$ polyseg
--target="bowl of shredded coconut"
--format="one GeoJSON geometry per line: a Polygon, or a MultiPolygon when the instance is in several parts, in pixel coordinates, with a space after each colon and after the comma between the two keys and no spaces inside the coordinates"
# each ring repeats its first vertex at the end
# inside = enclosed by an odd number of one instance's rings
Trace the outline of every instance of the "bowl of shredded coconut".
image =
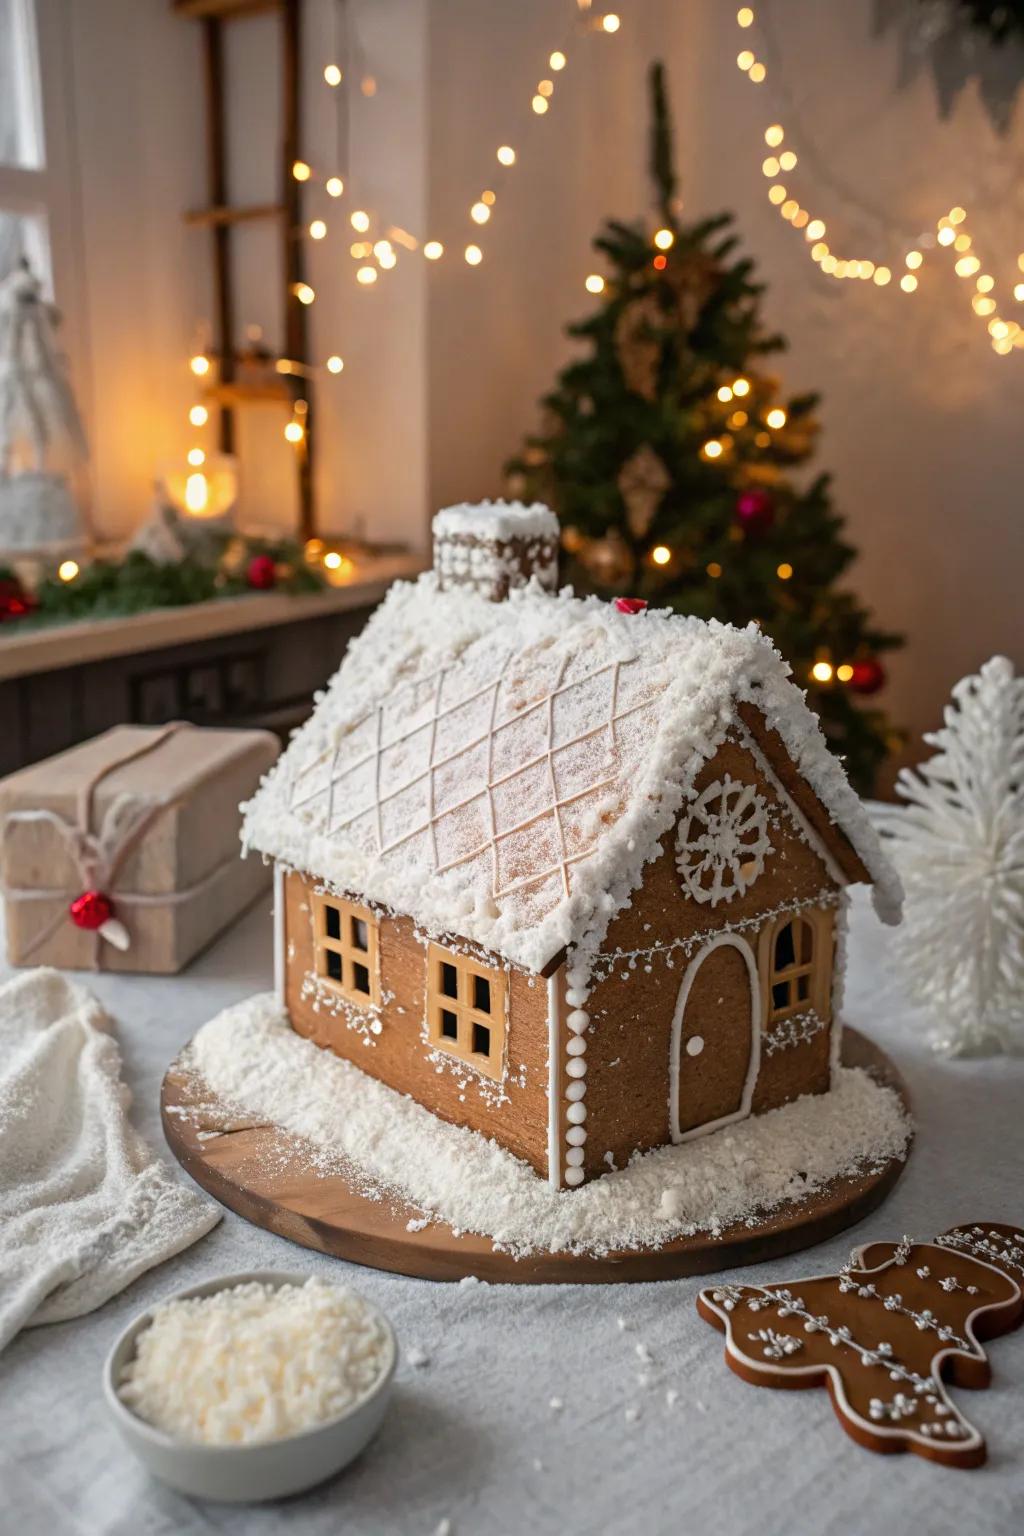
{"type": "Polygon", "coordinates": [[[387,1318],[346,1285],[291,1272],[259,1271],[219,1278],[176,1293],[138,1317],[118,1339],[104,1367],[104,1395],[121,1435],[154,1475],[191,1496],[233,1502],[253,1502],[296,1494],[337,1473],[361,1452],[379,1428],[387,1408],[397,1361],[397,1342],[387,1318]]]}

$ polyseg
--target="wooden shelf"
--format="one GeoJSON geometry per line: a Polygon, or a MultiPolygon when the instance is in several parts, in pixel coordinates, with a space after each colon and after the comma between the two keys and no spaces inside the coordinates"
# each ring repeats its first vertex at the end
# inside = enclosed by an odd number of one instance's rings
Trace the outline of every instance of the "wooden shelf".
{"type": "Polygon", "coordinates": [[[378,604],[393,580],[414,578],[424,565],[414,554],[364,555],[349,582],[308,594],[294,595],[270,592],[154,610],[127,617],[84,620],[20,631],[17,624],[5,626],[0,636],[0,680],[49,671],[235,633],[256,631],[321,615],[378,604]]]}
{"type": "Polygon", "coordinates": [[[220,227],[233,224],[280,218],[285,214],[286,210],[282,204],[265,204],[233,207],[223,205],[187,211],[184,216],[184,222],[191,227],[220,227]]]}
{"type": "Polygon", "coordinates": [[[273,10],[281,9],[282,0],[173,0],[173,8],[179,14],[184,16],[205,19],[226,19],[273,10]]]}
{"type": "Polygon", "coordinates": [[[221,405],[232,405],[243,403],[291,404],[295,397],[295,390],[282,380],[263,383],[224,382],[213,385],[203,391],[203,398],[221,405]]]}

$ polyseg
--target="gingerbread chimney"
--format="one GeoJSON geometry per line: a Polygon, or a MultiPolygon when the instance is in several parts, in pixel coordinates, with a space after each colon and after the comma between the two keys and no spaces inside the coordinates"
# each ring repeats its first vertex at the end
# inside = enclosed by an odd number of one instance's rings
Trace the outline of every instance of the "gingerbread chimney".
{"type": "Polygon", "coordinates": [[[498,501],[453,506],[439,512],[433,520],[434,568],[440,590],[468,587],[495,602],[504,600],[512,588],[522,587],[535,576],[544,588],[553,592],[557,589],[558,519],[550,509],[539,503],[528,505],[498,501]]]}

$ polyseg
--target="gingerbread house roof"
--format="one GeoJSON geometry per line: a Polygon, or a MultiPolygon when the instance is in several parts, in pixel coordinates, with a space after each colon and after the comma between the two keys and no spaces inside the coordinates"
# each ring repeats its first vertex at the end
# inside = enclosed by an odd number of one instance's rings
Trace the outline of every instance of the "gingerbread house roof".
{"type": "Polygon", "coordinates": [[[872,878],[879,915],[898,920],[901,889],[864,811],[777,651],[753,625],[744,630],[657,610],[627,615],[604,601],[543,592],[534,584],[495,604],[469,591],[441,591],[432,572],[393,588],[349,651],[316,708],[246,809],[243,843],[346,892],[410,916],[429,934],[456,934],[537,973],[568,945],[597,948],[615,914],[626,905],[691,791],[698,771],[752,707],[776,734],[824,824],[849,853],[846,869],[872,878]]]}

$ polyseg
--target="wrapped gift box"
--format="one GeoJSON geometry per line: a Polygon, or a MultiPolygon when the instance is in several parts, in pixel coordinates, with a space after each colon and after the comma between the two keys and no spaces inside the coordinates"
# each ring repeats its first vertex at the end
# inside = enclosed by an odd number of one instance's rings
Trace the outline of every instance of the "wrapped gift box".
{"type": "Polygon", "coordinates": [[[258,858],[240,859],[240,802],[248,798],[279,753],[278,739],[265,731],[214,729],[175,724],[157,728],[123,726],[0,781],[0,867],[4,896],[8,958],[13,965],[52,965],[60,968],[163,973],[178,972],[269,885],[270,874],[258,858]]]}

